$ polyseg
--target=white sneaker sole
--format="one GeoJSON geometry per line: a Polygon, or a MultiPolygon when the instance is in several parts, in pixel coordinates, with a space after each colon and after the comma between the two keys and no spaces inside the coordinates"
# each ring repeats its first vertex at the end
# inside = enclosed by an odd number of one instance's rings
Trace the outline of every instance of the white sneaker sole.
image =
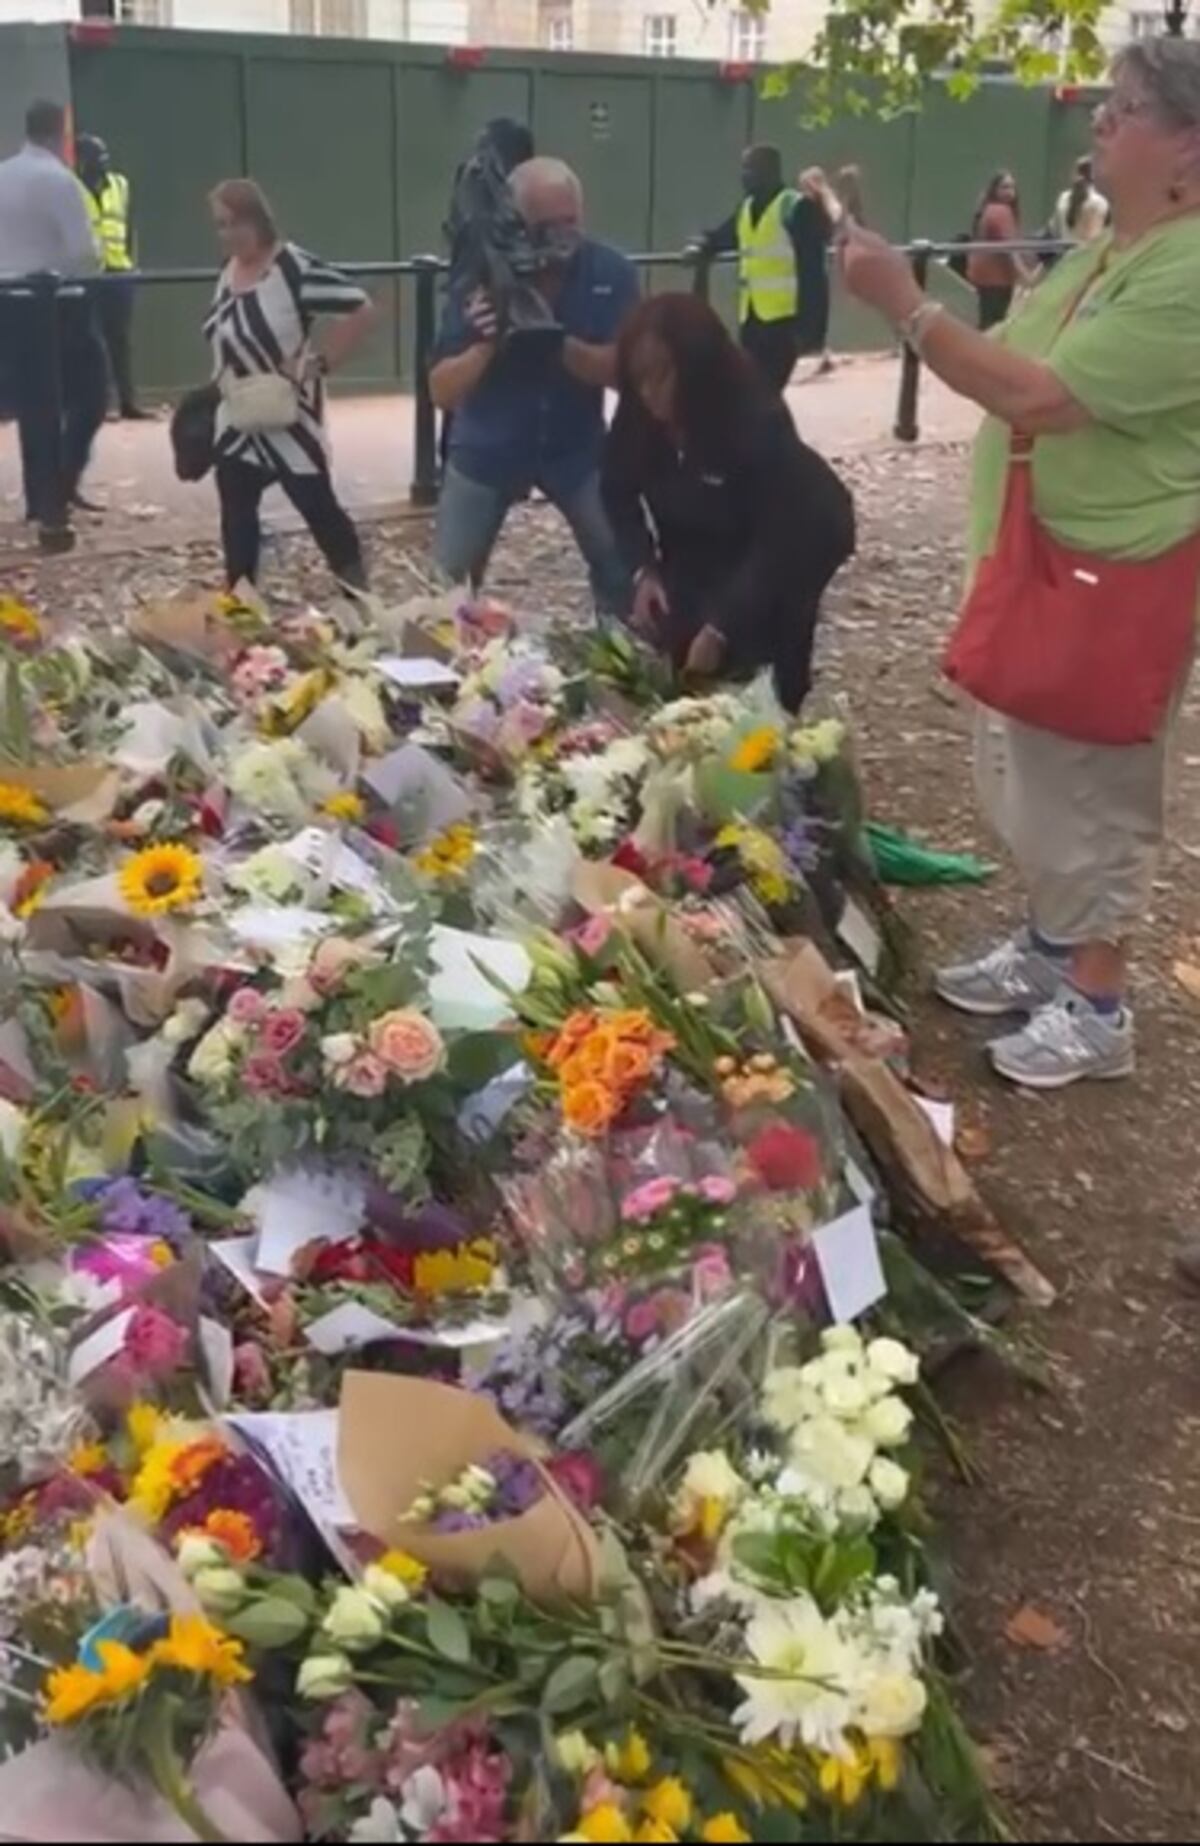
{"type": "Polygon", "coordinates": [[[989,1048],[988,1054],[993,1067],[1000,1076],[1022,1088],[1041,1091],[1056,1091],[1084,1081],[1120,1081],[1133,1076],[1136,1071],[1136,1055],[1131,1052],[1128,1061],[1119,1067],[1101,1069],[1082,1069],[1072,1073],[1049,1076],[1031,1075],[1016,1068],[1009,1067],[989,1048]]]}
{"type": "Polygon", "coordinates": [[[971,998],[954,989],[944,986],[940,977],[935,974],[933,982],[934,993],[943,1003],[968,1016],[986,1018],[1001,1018],[1025,1013],[1031,1015],[1044,1001],[1044,997],[1032,996],[993,1001],[971,998]]]}

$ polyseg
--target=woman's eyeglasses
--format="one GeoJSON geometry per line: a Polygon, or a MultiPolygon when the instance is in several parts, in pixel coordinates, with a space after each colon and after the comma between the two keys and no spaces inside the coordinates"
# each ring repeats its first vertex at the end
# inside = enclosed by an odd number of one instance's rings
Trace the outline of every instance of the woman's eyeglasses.
{"type": "Polygon", "coordinates": [[[1145,97],[1113,95],[1097,106],[1094,119],[1115,124],[1143,117],[1151,113],[1152,107],[1150,100],[1145,97]]]}

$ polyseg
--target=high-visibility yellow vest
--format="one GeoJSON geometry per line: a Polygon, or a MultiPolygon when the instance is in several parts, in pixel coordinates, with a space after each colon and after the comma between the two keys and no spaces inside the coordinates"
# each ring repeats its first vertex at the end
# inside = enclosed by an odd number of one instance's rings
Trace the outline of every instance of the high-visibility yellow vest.
{"type": "Polygon", "coordinates": [[[786,189],[779,192],[754,223],[750,199],[744,201],[737,223],[740,279],[739,320],[744,323],[752,313],[760,322],[775,322],[795,316],[800,305],[795,250],[786,222],[797,195],[786,189]]]}
{"type": "Polygon", "coordinates": [[[130,196],[130,183],[124,175],[112,174],[106,180],[99,198],[86,184],[82,187],[98,251],[106,271],[127,271],[135,267],[128,251],[128,235],[130,196]]]}

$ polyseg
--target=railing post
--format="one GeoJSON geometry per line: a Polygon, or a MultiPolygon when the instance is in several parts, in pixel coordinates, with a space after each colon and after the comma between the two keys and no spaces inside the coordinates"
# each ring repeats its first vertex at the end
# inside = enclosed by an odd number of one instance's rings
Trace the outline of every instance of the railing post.
{"type": "MultiPolygon", "coordinates": [[[[920,354],[907,343],[902,347],[901,374],[894,433],[896,440],[906,443],[915,443],[919,437],[918,408],[921,363],[920,354]]],[[[911,261],[915,280],[924,293],[932,251],[930,243],[914,243],[911,249],[911,261]]]]}
{"type": "Polygon", "coordinates": [[[710,299],[710,284],[713,258],[711,253],[704,244],[694,244],[687,247],[683,253],[685,259],[692,263],[692,291],[702,300],[706,302],[710,299]]]}
{"type": "Polygon", "coordinates": [[[409,501],[416,506],[434,506],[438,497],[438,470],[435,408],[429,389],[429,373],[436,332],[436,287],[441,264],[436,256],[419,256],[414,259],[416,290],[414,347],[414,459],[409,501]]]}
{"type": "Polygon", "coordinates": [[[51,272],[32,277],[32,309],[40,382],[37,397],[44,409],[43,451],[47,467],[46,501],[38,508],[39,522],[38,539],[40,550],[51,555],[71,551],[76,539],[71,527],[65,474],[63,378],[59,299],[60,278],[51,272]]]}

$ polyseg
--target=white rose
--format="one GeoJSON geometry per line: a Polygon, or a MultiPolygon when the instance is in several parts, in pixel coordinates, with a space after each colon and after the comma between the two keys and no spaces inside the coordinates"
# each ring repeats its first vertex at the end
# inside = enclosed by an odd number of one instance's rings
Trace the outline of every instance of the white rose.
{"type": "Polygon", "coordinates": [[[837,1417],[848,1420],[858,1417],[871,1405],[871,1395],[863,1382],[853,1375],[835,1375],[826,1380],[822,1390],[822,1398],[827,1409],[837,1417]]]}
{"type": "Polygon", "coordinates": [[[410,1590],[398,1577],[376,1565],[370,1565],[364,1573],[362,1587],[371,1599],[386,1610],[391,1611],[404,1607],[412,1600],[410,1590]]]}
{"type": "Polygon", "coordinates": [[[793,1430],[816,1412],[820,1403],[818,1392],[821,1374],[808,1365],[801,1369],[793,1367],[779,1368],[769,1374],[764,1381],[762,1407],[765,1420],[776,1428],[786,1431],[793,1430]]]}
{"type": "Polygon", "coordinates": [[[597,1768],[602,1760],[598,1751],[591,1744],[582,1730],[575,1730],[558,1734],[554,1739],[554,1753],[559,1767],[564,1773],[582,1781],[597,1768]]]}
{"type": "Polygon", "coordinates": [[[889,1396],[871,1405],[862,1418],[861,1427],[864,1434],[879,1448],[891,1448],[899,1446],[907,1440],[913,1421],[913,1412],[899,1397],[889,1396]]]}
{"type": "Polygon", "coordinates": [[[819,1482],[841,1491],[858,1486],[864,1481],[874,1456],[874,1445],[869,1439],[846,1428],[833,1417],[816,1418],[797,1434],[793,1444],[793,1454],[797,1464],[814,1476],[819,1482]]]}
{"type": "Polygon", "coordinates": [[[899,1341],[886,1338],[880,1338],[871,1342],[866,1351],[866,1360],[870,1369],[898,1386],[914,1386],[919,1378],[920,1364],[917,1356],[899,1341]]]}
{"type": "Polygon", "coordinates": [[[922,1681],[914,1675],[898,1671],[886,1671],[878,1674],[864,1686],[857,1718],[858,1725],[868,1737],[901,1738],[912,1734],[920,1726],[928,1701],[927,1690],[922,1681]]]}
{"type": "Polygon", "coordinates": [[[177,1046],[195,1036],[207,1022],[210,1010],[205,1002],[196,998],[183,1000],[162,1027],[162,1037],[167,1044],[177,1046]]]}
{"type": "Polygon", "coordinates": [[[886,1457],[880,1455],[872,1465],[868,1479],[870,1489],[882,1509],[886,1511],[893,1511],[900,1507],[909,1495],[910,1477],[907,1471],[886,1457]]]}
{"type": "Polygon", "coordinates": [[[324,1062],[331,1068],[339,1068],[350,1063],[358,1053],[360,1043],[353,1033],[344,1032],[325,1036],[321,1042],[321,1051],[324,1062]]]}
{"type": "Polygon", "coordinates": [[[242,1608],[246,1601],[246,1585],[241,1575],[226,1565],[219,1568],[200,1569],[192,1579],[192,1587],[206,1612],[213,1615],[232,1615],[242,1608]]]}
{"type": "Polygon", "coordinates": [[[838,1518],[842,1523],[870,1528],[878,1522],[878,1507],[875,1497],[868,1486],[862,1485],[848,1489],[839,1495],[837,1505],[838,1518]]]}
{"type": "Polygon", "coordinates": [[[354,1682],[354,1670],[349,1660],[340,1655],[312,1656],[301,1664],[297,1678],[297,1690],[300,1697],[308,1700],[321,1702],[335,1700],[352,1689],[354,1682]]]}
{"type": "Polygon", "coordinates": [[[385,1613],[371,1595],[359,1588],[344,1588],[338,1591],[323,1624],[323,1631],[333,1643],[349,1652],[369,1650],[383,1639],[387,1626],[385,1613]]]}
{"type": "Polygon", "coordinates": [[[838,1351],[861,1355],[863,1344],[861,1336],[853,1325],[845,1324],[830,1327],[822,1333],[821,1340],[823,1350],[828,1353],[838,1351]]]}
{"type": "Polygon", "coordinates": [[[231,1076],[233,1067],[233,1051],[240,1038],[236,1025],[223,1018],[210,1030],[195,1048],[188,1063],[188,1075],[203,1084],[219,1085],[231,1076]]]}
{"type": "Polygon", "coordinates": [[[229,1562],[224,1547],[209,1537],[194,1533],[181,1538],[177,1554],[177,1561],[184,1576],[190,1580],[200,1571],[224,1568],[229,1562]]]}

